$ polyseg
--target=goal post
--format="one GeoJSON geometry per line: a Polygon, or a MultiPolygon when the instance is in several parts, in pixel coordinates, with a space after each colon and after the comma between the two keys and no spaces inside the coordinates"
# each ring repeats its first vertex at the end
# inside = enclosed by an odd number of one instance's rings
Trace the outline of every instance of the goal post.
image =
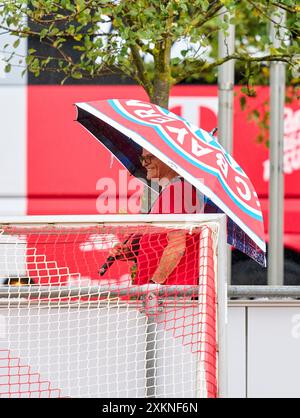
{"type": "Polygon", "coordinates": [[[227,321],[226,256],[226,216],[218,214],[197,214],[193,215],[109,215],[0,217],[0,397],[97,397],[102,398],[125,397],[226,397],[227,391],[226,325],[227,321]]]}

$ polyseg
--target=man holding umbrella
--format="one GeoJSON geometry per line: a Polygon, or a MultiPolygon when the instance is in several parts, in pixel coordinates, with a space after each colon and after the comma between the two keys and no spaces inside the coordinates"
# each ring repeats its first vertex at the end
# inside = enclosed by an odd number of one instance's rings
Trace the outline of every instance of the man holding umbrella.
{"type": "MultiPolygon", "coordinates": [[[[126,169],[135,177],[151,180],[156,179],[162,187],[162,191],[149,213],[184,213],[219,212],[227,214],[227,242],[250,257],[263,266],[266,265],[266,247],[262,212],[256,192],[249,178],[233,157],[226,152],[212,134],[196,126],[168,110],[151,103],[130,99],[111,99],[85,103],[77,103],[77,120],[103,145],[110,150],[126,169]],[[199,190],[199,196],[205,196],[206,201],[205,206],[196,198],[199,190]],[[138,158],[142,157],[142,164],[138,158]]],[[[147,237],[140,238],[139,249],[135,255],[130,252],[136,251],[133,245],[123,246],[122,250],[117,246],[112,252],[118,259],[131,257],[137,258],[139,270],[136,280],[141,284],[151,280],[157,283],[175,283],[180,277],[180,283],[192,284],[187,280],[195,281],[193,269],[183,277],[180,272],[181,264],[188,251],[187,241],[175,231],[166,235],[164,243],[160,243],[160,250],[165,245],[164,252],[155,251],[155,262],[148,266],[148,277],[140,275],[141,267],[145,266],[143,258],[143,248],[149,251],[150,243],[143,242],[147,237]],[[160,253],[160,263],[157,256],[160,253]]],[[[126,244],[130,243],[134,239],[129,239],[126,244]]],[[[101,272],[106,271],[108,265],[101,272]]]]}
{"type": "MultiPolygon", "coordinates": [[[[142,236],[139,242],[139,249],[134,255],[129,243],[121,244],[116,245],[112,250],[110,255],[119,260],[131,260],[136,257],[137,263],[137,273],[135,279],[135,283],[140,285],[151,282],[158,284],[185,284],[196,285],[198,282],[198,265],[199,261],[197,247],[199,248],[199,234],[187,235],[185,231],[179,230],[175,230],[162,234],[154,234],[142,236]],[[148,260],[151,260],[150,265],[148,260]]],[[[186,182],[171,168],[145,149],[143,149],[140,159],[141,163],[147,172],[147,180],[157,181],[162,190],[153,205],[149,213],[153,214],[190,213],[199,213],[201,210],[200,199],[198,198],[196,188],[186,182]]]]}

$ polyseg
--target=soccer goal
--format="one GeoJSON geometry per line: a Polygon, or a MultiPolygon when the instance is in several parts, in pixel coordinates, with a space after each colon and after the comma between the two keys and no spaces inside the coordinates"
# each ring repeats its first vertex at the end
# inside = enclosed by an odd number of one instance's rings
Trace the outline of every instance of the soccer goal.
{"type": "Polygon", "coordinates": [[[0,397],[94,397],[103,398],[126,397],[154,397],[189,398],[226,396],[226,252],[226,215],[199,215],[31,216],[0,219],[0,397]]]}

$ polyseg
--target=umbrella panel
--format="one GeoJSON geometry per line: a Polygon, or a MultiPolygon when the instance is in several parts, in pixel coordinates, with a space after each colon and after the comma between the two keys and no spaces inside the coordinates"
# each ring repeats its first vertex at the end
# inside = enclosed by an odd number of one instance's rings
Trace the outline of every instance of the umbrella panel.
{"type": "Polygon", "coordinates": [[[125,167],[131,174],[142,179],[146,180],[146,171],[142,166],[139,160],[139,157],[142,153],[142,147],[133,141],[128,137],[116,129],[109,125],[82,109],[78,108],[78,116],[77,120],[101,143],[111,152],[112,152],[115,156],[125,167]]]}

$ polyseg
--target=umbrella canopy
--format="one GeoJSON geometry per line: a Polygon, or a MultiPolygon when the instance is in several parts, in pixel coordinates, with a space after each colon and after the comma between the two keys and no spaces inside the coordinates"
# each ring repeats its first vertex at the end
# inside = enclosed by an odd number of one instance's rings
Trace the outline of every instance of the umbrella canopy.
{"type": "Polygon", "coordinates": [[[228,216],[228,243],[243,251],[262,265],[265,265],[265,256],[266,246],[264,236],[263,218],[257,194],[247,175],[211,134],[193,125],[186,120],[163,108],[154,104],[137,100],[114,99],[84,103],[76,103],[77,111],[77,120],[98,140],[115,155],[118,160],[128,169],[130,173],[138,177],[146,178],[146,173],[139,160],[143,147],[173,169],[208,198],[210,211],[225,212],[228,216]]]}

